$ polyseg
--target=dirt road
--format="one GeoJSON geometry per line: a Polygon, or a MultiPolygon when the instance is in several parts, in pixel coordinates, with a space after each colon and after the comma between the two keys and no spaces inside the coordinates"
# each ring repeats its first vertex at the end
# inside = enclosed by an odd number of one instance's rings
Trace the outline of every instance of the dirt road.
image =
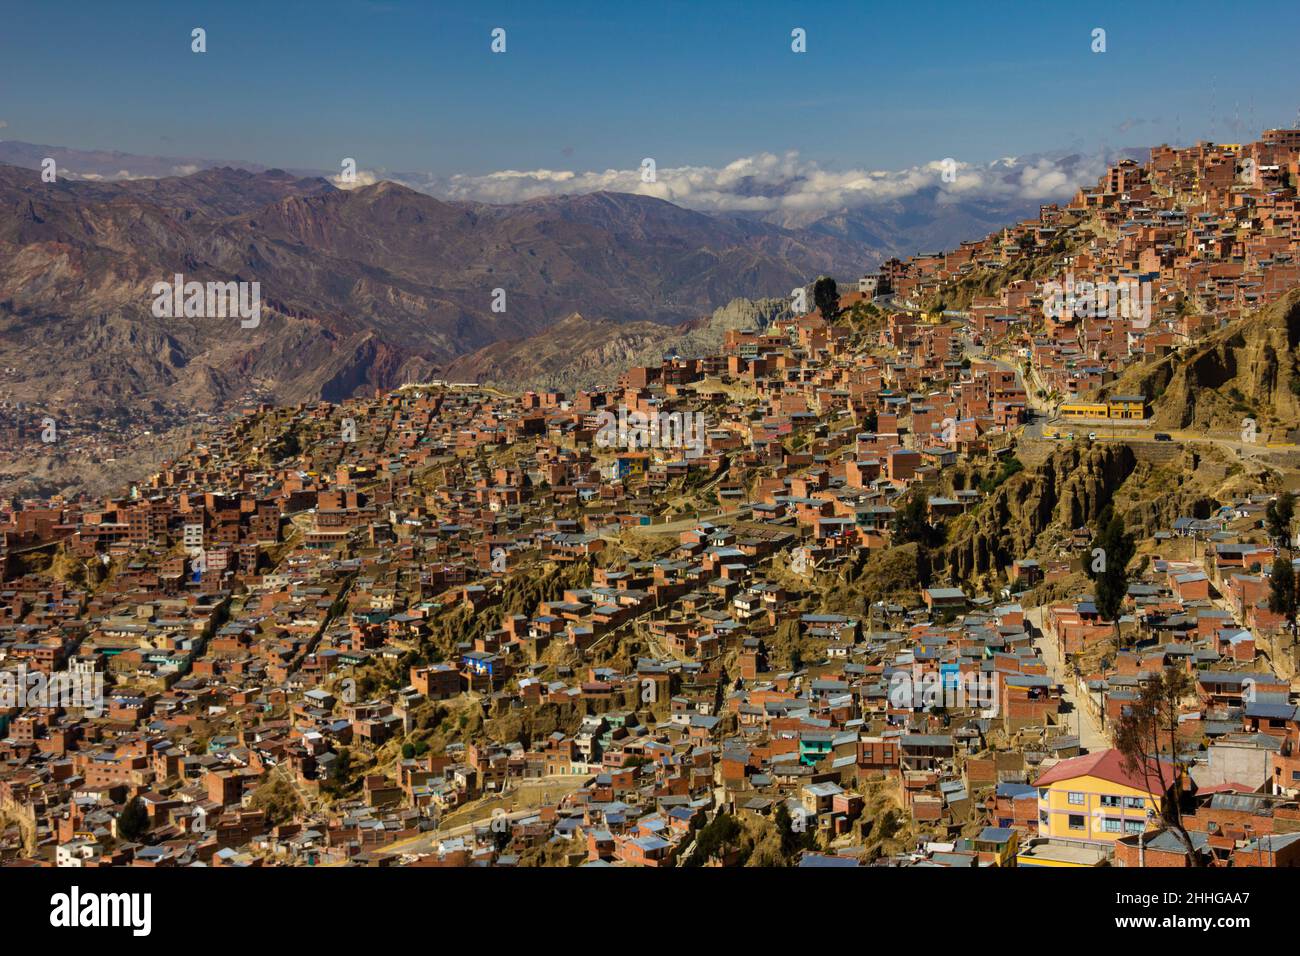
{"type": "Polygon", "coordinates": [[[1071,712],[1063,715],[1063,721],[1072,733],[1077,733],[1082,747],[1091,752],[1108,749],[1112,746],[1109,737],[1087,707],[1078,702],[1075,678],[1061,659],[1054,639],[1046,633],[1043,624],[1045,609],[1040,606],[1026,611],[1026,619],[1032,623],[1040,636],[1035,639],[1035,644],[1046,663],[1051,680],[1063,686],[1063,698],[1070,703],[1071,712]]]}

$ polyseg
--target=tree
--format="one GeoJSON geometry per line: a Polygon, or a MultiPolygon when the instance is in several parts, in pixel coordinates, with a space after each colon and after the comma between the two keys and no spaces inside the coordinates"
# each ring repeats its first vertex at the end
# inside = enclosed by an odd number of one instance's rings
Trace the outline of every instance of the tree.
{"type": "Polygon", "coordinates": [[[1270,577],[1269,611],[1283,615],[1288,625],[1294,633],[1298,608],[1297,583],[1291,559],[1283,555],[1278,555],[1273,562],[1270,577]]]}
{"type": "Polygon", "coordinates": [[[1283,492],[1275,499],[1269,502],[1266,511],[1266,527],[1269,538],[1275,543],[1290,550],[1290,526],[1294,517],[1295,505],[1295,496],[1289,492],[1283,492]]]}
{"type": "Polygon", "coordinates": [[[797,829],[784,801],[777,805],[773,818],[780,837],[780,847],[783,857],[788,861],[797,858],[802,850],[815,848],[815,835],[807,826],[807,821],[805,816],[802,826],[797,829]]]}
{"type": "Polygon", "coordinates": [[[1108,507],[1099,520],[1100,534],[1095,538],[1091,558],[1085,562],[1087,573],[1094,583],[1094,599],[1101,617],[1114,621],[1117,641],[1119,637],[1119,613],[1127,591],[1128,579],[1127,567],[1135,552],[1134,539],[1124,530],[1123,521],[1108,507]]]}
{"type": "Polygon", "coordinates": [[[914,542],[929,545],[933,536],[933,529],[927,521],[925,498],[919,493],[913,492],[902,507],[897,510],[894,517],[893,538],[892,544],[899,545],[914,542]]]}
{"type": "Polygon", "coordinates": [[[133,797],[125,805],[117,820],[117,831],[120,838],[128,842],[136,842],[141,837],[148,832],[150,824],[147,809],[139,797],[133,797]]]}
{"type": "Polygon", "coordinates": [[[338,752],[328,777],[321,788],[335,796],[341,796],[347,786],[352,767],[352,756],[348,747],[343,747],[338,752]]]}
{"type": "Polygon", "coordinates": [[[510,826],[504,826],[500,827],[494,826],[492,829],[494,846],[498,853],[504,852],[510,844],[513,838],[512,832],[510,826]]]}
{"type": "MultiPolygon", "coordinates": [[[[715,857],[724,856],[728,850],[740,848],[743,834],[743,827],[735,818],[724,812],[719,812],[713,820],[696,832],[695,847],[690,857],[686,860],[684,865],[689,867],[700,866],[715,857]]],[[[738,861],[743,865],[743,860],[738,861]]]]}
{"type": "Polygon", "coordinates": [[[1182,845],[1193,865],[1200,866],[1205,864],[1183,822],[1182,807],[1182,775],[1177,762],[1178,743],[1176,733],[1179,723],[1181,701],[1195,690],[1192,678],[1187,671],[1171,666],[1144,682],[1136,700],[1128,706],[1116,725],[1114,733],[1115,747],[1123,754],[1125,770],[1131,775],[1142,778],[1149,792],[1159,796],[1161,820],[1182,845]],[[1166,752],[1173,760],[1161,759],[1166,752]]]}
{"type": "Polygon", "coordinates": [[[823,276],[817,279],[813,287],[813,296],[815,307],[824,319],[829,322],[835,318],[839,311],[839,296],[835,279],[823,276]]]}

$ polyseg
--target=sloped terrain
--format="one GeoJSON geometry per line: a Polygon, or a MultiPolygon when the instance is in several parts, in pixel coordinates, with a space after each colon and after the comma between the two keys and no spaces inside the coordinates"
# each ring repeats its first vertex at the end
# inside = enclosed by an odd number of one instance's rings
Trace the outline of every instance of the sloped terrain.
{"type": "Polygon", "coordinates": [[[611,384],[630,366],[657,366],[667,354],[688,357],[716,352],[729,329],[762,329],[789,310],[787,299],[734,300],[701,320],[667,328],[653,323],[620,323],[588,320],[576,313],[536,336],[496,343],[449,363],[444,376],[452,381],[477,381],[515,389],[532,388],[574,389],[611,384]]]}
{"type": "Polygon", "coordinates": [[[1293,290],[1278,302],[1213,333],[1196,346],[1132,368],[1105,389],[1105,394],[1145,394],[1153,397],[1154,424],[1159,427],[1186,429],[1239,429],[1243,417],[1255,417],[1261,437],[1282,439],[1286,431],[1300,427],[1300,356],[1300,290],[1293,290]]]}
{"type": "MultiPolygon", "coordinates": [[[[281,171],[207,170],[189,176],[115,183],[45,182],[32,170],[0,166],[0,366],[17,370],[4,384],[7,398],[50,406],[72,402],[110,414],[146,405],[167,406],[181,417],[194,410],[216,410],[255,397],[281,401],[332,398],[428,376],[435,366],[498,341],[527,339],[577,311],[594,322],[674,324],[695,319],[742,293],[786,294],[810,275],[861,268],[853,244],[823,235],[696,213],[647,197],[602,193],[500,206],[444,202],[387,181],[345,192],[318,178],[297,178],[281,171]],[[235,320],[153,317],[151,287],[177,274],[189,280],[260,282],[261,326],[243,330],[235,320]]],[[[610,353],[603,328],[594,335],[595,365],[610,353]]],[[[653,329],[642,327],[623,348],[645,346],[653,329]]]]}

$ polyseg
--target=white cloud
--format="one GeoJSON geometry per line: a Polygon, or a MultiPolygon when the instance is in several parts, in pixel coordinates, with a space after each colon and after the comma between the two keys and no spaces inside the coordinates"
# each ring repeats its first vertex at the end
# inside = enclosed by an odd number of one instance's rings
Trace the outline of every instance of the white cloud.
{"type": "Polygon", "coordinates": [[[158,178],[150,174],[133,174],[129,169],[120,169],[113,173],[103,174],[91,171],[80,172],[60,167],[58,173],[60,178],[98,182],[117,182],[131,180],[158,178]]]}
{"type": "Polygon", "coordinates": [[[443,198],[498,203],[509,203],[564,194],[614,191],[653,196],[699,211],[761,214],[770,218],[803,220],[845,209],[902,200],[927,190],[937,190],[939,202],[972,199],[1068,200],[1082,183],[1094,182],[1102,171],[1100,158],[1028,159],[1005,157],[984,165],[956,161],[954,182],[943,181],[943,159],[900,170],[828,170],[792,151],[781,154],[765,153],[740,158],[720,167],[698,166],[658,167],[654,182],[643,182],[641,167],[587,171],[545,169],[500,171],[482,175],[457,175],[407,184],[443,198]]]}
{"type": "Polygon", "coordinates": [[[356,170],[353,177],[348,180],[344,180],[342,172],[330,177],[330,182],[339,189],[348,190],[374,184],[385,178],[373,170],[356,170]]]}

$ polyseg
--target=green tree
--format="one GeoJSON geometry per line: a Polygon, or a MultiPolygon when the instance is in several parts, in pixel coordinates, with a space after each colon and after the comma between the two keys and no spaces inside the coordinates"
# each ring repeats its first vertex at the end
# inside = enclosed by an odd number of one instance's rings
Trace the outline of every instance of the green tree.
{"type": "Polygon", "coordinates": [[[929,545],[935,532],[927,520],[925,497],[919,492],[913,491],[902,506],[896,510],[893,525],[893,545],[899,545],[914,542],[929,545]]]}
{"type": "Polygon", "coordinates": [[[1289,627],[1294,632],[1296,624],[1298,606],[1297,583],[1291,558],[1278,554],[1273,563],[1270,576],[1269,608],[1271,612],[1283,615],[1289,627]]]}
{"type": "Polygon", "coordinates": [[[1289,492],[1283,492],[1268,504],[1266,511],[1266,526],[1267,534],[1274,543],[1290,550],[1290,526],[1294,517],[1295,505],[1295,496],[1289,492]]]}
{"type": "Polygon", "coordinates": [[[492,826],[493,842],[495,848],[498,853],[504,852],[510,845],[513,838],[512,830],[507,821],[503,819],[503,825],[492,826]]]}
{"type": "Polygon", "coordinates": [[[117,831],[120,838],[129,842],[136,842],[149,831],[150,825],[147,809],[139,797],[133,797],[125,805],[117,820],[117,831]]]}
{"type": "Polygon", "coordinates": [[[352,756],[350,750],[346,747],[342,747],[338,752],[328,777],[323,786],[326,791],[336,796],[342,795],[348,784],[352,766],[352,756]]]}
{"type": "Polygon", "coordinates": [[[1114,621],[1117,641],[1119,637],[1119,614],[1128,587],[1128,565],[1136,552],[1133,537],[1126,532],[1119,516],[1108,508],[1099,520],[1101,530],[1095,539],[1090,559],[1086,561],[1086,570],[1094,585],[1094,600],[1102,618],[1114,621]]]}
{"type": "Polygon", "coordinates": [[[815,307],[826,321],[832,321],[839,313],[839,295],[835,279],[823,276],[817,279],[813,287],[813,296],[815,307]]]}
{"type": "Polygon", "coordinates": [[[732,816],[724,812],[719,812],[713,820],[697,831],[694,850],[685,865],[690,867],[703,865],[715,856],[721,856],[730,849],[740,847],[743,829],[740,823],[732,816]]]}
{"type": "Polygon", "coordinates": [[[801,831],[797,829],[784,801],[778,804],[773,816],[774,822],[780,835],[780,850],[787,862],[791,862],[805,849],[812,849],[815,845],[815,836],[806,824],[806,818],[801,831]]]}
{"type": "Polygon", "coordinates": [[[1178,744],[1177,737],[1181,701],[1196,690],[1188,671],[1175,667],[1168,667],[1144,683],[1136,700],[1129,705],[1116,724],[1114,734],[1115,747],[1123,754],[1125,768],[1130,774],[1143,780],[1148,791],[1160,797],[1160,817],[1165,826],[1179,841],[1195,866],[1205,865],[1205,861],[1197,851],[1183,820],[1182,775],[1177,763],[1178,744]],[[1167,753],[1171,760],[1162,759],[1167,753]]]}

